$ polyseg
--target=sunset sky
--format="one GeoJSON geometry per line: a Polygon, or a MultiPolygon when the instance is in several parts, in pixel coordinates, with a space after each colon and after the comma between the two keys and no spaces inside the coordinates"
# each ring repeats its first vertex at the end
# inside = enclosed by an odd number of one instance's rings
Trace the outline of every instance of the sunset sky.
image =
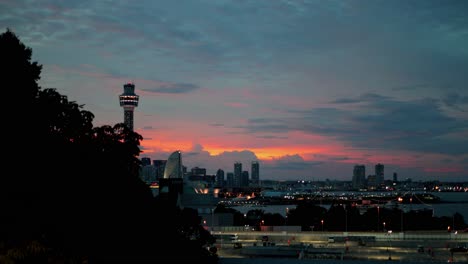
{"type": "Polygon", "coordinates": [[[385,180],[397,171],[399,179],[455,181],[468,181],[468,1],[462,0],[381,0],[229,0],[216,0],[52,1],[0,0],[0,25],[3,33],[9,27],[33,52],[33,59],[43,65],[40,85],[44,88],[53,88],[95,114],[94,125],[112,125],[123,122],[123,111],[117,100],[125,83],[133,82],[141,101],[135,112],[135,131],[143,136],[141,158],[166,159],[174,150],[181,150],[184,165],[188,167],[204,167],[210,175],[220,168],[227,172],[233,172],[235,162],[242,162],[244,170],[250,171],[250,161],[260,160],[260,179],[351,180],[354,164],[366,164],[366,175],[373,174],[376,163],[385,164],[385,180]]]}

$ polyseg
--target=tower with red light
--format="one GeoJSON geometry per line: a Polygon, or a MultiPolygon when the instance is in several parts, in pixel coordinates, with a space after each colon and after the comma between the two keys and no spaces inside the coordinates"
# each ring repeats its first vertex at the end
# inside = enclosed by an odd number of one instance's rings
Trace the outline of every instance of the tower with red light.
{"type": "Polygon", "coordinates": [[[132,83],[126,83],[128,84],[124,84],[124,93],[119,96],[120,106],[124,108],[124,123],[129,129],[133,131],[133,125],[134,121],[133,120],[134,110],[138,105],[139,100],[139,96],[135,94],[135,85],[132,83]]]}

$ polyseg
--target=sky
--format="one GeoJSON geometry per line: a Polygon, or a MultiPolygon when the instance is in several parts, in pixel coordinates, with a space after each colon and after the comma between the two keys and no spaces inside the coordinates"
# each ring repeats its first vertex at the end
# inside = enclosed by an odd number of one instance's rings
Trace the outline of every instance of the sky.
{"type": "Polygon", "coordinates": [[[385,180],[397,173],[399,181],[410,177],[413,181],[468,181],[468,1],[462,0],[345,0],[164,0],[64,1],[0,0],[0,25],[3,33],[9,27],[33,53],[33,59],[43,66],[40,83],[42,88],[53,88],[95,115],[94,126],[111,125],[123,122],[123,110],[119,105],[118,96],[123,92],[123,84],[134,83],[140,102],[134,113],[134,129],[142,136],[140,157],[166,160],[172,151],[181,150],[183,163],[189,170],[196,166],[206,168],[208,174],[215,174],[218,169],[232,173],[235,162],[241,162],[244,170],[250,171],[250,163],[257,159],[260,165],[260,179],[285,180],[351,180],[355,164],[365,164],[367,175],[375,174],[375,163],[385,164],[385,180]]]}

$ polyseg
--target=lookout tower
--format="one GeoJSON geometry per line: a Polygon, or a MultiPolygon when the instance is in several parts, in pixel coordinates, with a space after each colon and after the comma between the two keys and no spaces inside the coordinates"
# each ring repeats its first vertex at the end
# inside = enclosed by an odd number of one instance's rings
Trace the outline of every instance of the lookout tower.
{"type": "Polygon", "coordinates": [[[124,108],[124,123],[129,129],[133,131],[133,124],[134,122],[133,118],[134,108],[138,106],[139,98],[139,96],[135,94],[134,89],[135,91],[135,85],[132,83],[126,83],[128,84],[124,84],[124,93],[119,96],[120,106],[124,108]]]}

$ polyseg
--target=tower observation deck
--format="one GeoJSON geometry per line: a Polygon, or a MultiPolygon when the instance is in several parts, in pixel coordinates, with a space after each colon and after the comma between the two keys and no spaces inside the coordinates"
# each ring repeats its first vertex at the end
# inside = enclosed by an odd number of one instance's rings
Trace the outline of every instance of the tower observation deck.
{"type": "Polygon", "coordinates": [[[139,96],[135,94],[134,89],[135,91],[135,85],[132,83],[126,83],[128,84],[124,84],[124,93],[119,96],[120,106],[124,108],[124,123],[129,129],[133,131],[133,116],[134,108],[138,106],[139,98],[139,96]]]}

